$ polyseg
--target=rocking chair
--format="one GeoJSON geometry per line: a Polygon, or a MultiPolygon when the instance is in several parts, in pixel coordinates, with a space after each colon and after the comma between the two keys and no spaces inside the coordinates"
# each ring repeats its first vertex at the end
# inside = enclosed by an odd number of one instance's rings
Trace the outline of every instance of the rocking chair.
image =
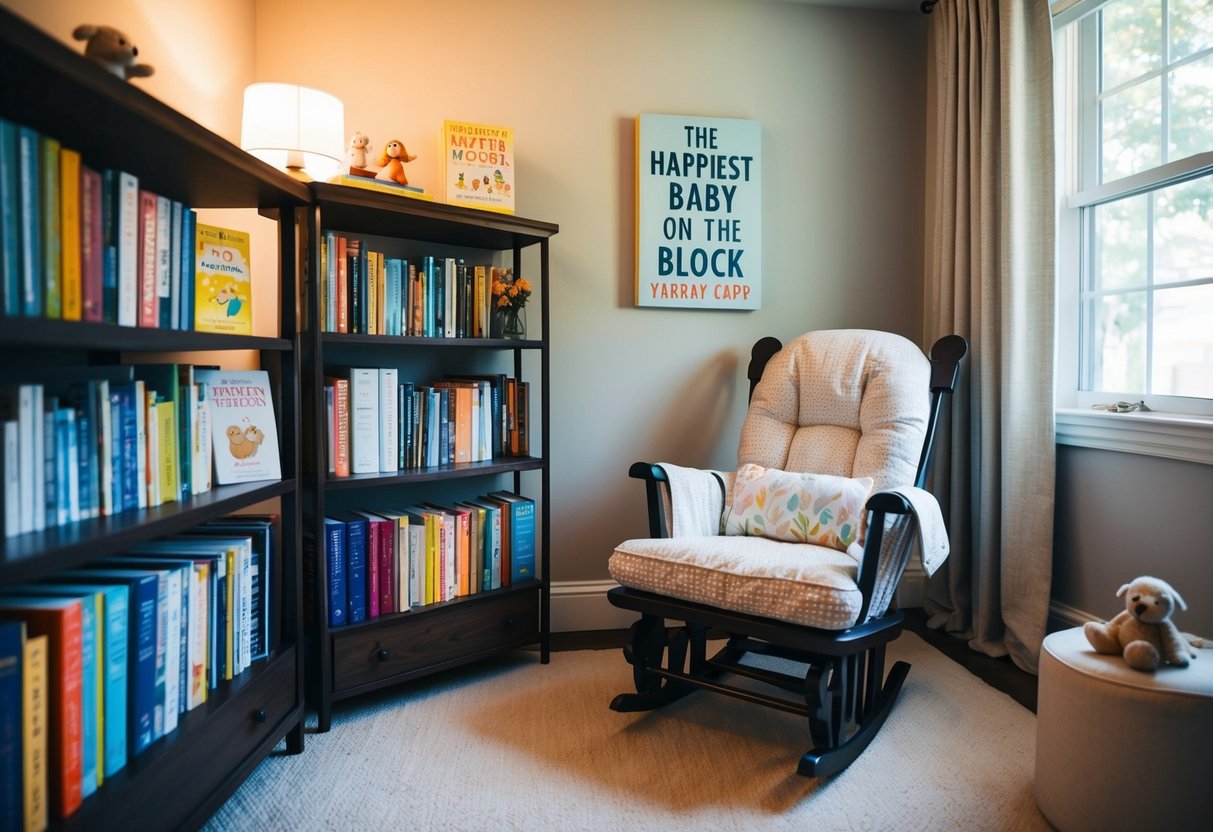
{"type": "Polygon", "coordinates": [[[620,543],[610,559],[611,576],[621,585],[606,594],[614,606],[640,613],[623,654],[632,667],[636,693],[619,694],[609,706],[619,712],[651,710],[701,688],[807,717],[813,747],[799,760],[798,773],[819,778],[843,771],[869,744],[889,714],[910,667],[898,660],[885,676],[885,647],[900,635],[905,615],[890,606],[916,539],[928,574],[948,555],[947,538],[937,502],[924,488],[944,395],[953,392],[968,342],[954,334],[938,340],[927,359],[914,343],[893,334],[858,330],[808,332],[785,346],[768,337],[755,344],[749,369],[750,401],[739,448],[740,473],[694,470],[666,464],[635,463],[629,475],[646,481],[650,537],[620,543]],[[749,654],[772,656],[807,666],[801,676],[742,660],[749,654]],[[723,636],[728,642],[713,657],[706,656],[707,640],[723,636]],[[666,619],[683,623],[667,631],[666,619]],[[731,676],[750,680],[740,687],[731,676]]]}

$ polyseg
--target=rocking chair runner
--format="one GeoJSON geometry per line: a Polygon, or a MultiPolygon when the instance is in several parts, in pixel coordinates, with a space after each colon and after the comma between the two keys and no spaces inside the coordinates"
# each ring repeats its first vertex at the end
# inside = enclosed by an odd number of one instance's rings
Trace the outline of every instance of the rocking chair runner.
{"type": "MultiPolygon", "coordinates": [[[[807,333],[783,348],[776,338],[764,338],[754,346],[749,371],[751,401],[742,436],[739,463],[847,477],[872,476],[876,488],[866,502],[867,539],[844,552],[826,546],[720,534],[734,475],[643,463],[633,464],[629,475],[646,481],[651,538],[620,543],[610,561],[611,575],[622,585],[607,593],[612,605],[640,613],[623,653],[632,667],[637,692],[616,696],[610,708],[623,712],[654,709],[702,688],[807,717],[813,746],[799,761],[799,774],[824,777],[843,771],[871,741],[889,713],[910,668],[900,660],[884,675],[885,646],[900,635],[904,615],[888,608],[904,570],[924,505],[939,516],[934,500],[924,490],[944,394],[953,392],[968,342],[956,335],[945,336],[932,347],[929,362],[909,340],[888,333],[843,330],[807,333]],[[788,659],[808,666],[801,677],[742,662],[750,653],[788,659]],[[709,632],[725,634],[727,644],[710,659],[705,652],[709,632]],[[753,680],[746,688],[724,681],[729,674],[753,680]],[[798,700],[761,691],[770,686],[799,696],[798,700]],[[683,624],[667,631],[666,618],[683,624]]],[[[933,571],[941,551],[927,552],[924,538],[923,563],[933,571]]]]}

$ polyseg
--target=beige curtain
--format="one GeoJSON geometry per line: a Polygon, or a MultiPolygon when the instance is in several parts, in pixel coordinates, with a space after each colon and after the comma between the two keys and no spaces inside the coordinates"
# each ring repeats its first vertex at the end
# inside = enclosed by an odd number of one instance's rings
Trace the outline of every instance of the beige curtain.
{"type": "Polygon", "coordinates": [[[1047,618],[1051,577],[1055,465],[1053,414],[1054,240],[1054,162],[1051,31],[1047,0],[942,0],[931,14],[930,44],[933,66],[933,176],[927,188],[930,233],[927,257],[927,342],[949,332],[963,334],[972,347],[954,403],[950,447],[942,447],[934,473],[935,491],[949,516],[953,555],[927,587],[930,624],[969,640],[970,647],[993,656],[1010,655],[1018,666],[1035,673],[1047,618]]]}

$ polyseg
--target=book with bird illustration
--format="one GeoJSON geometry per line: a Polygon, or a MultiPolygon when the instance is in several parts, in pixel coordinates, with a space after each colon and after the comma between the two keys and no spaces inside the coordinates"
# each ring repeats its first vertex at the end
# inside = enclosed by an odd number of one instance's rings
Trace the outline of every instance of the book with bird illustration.
{"type": "Polygon", "coordinates": [[[244,371],[196,368],[195,380],[205,385],[212,429],[215,482],[220,485],[244,482],[281,479],[278,437],[271,388],[267,371],[244,371]]]}

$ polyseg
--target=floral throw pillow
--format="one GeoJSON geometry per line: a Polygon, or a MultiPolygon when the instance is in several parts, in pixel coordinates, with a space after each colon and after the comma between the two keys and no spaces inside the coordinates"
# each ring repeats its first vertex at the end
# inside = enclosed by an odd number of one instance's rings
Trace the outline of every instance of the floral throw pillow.
{"type": "Polygon", "coordinates": [[[854,478],[783,471],[746,463],[738,469],[733,489],[732,503],[725,522],[725,535],[758,536],[792,542],[812,543],[844,551],[853,543],[862,543],[866,515],[865,504],[874,482],[870,477],[854,478]]]}

